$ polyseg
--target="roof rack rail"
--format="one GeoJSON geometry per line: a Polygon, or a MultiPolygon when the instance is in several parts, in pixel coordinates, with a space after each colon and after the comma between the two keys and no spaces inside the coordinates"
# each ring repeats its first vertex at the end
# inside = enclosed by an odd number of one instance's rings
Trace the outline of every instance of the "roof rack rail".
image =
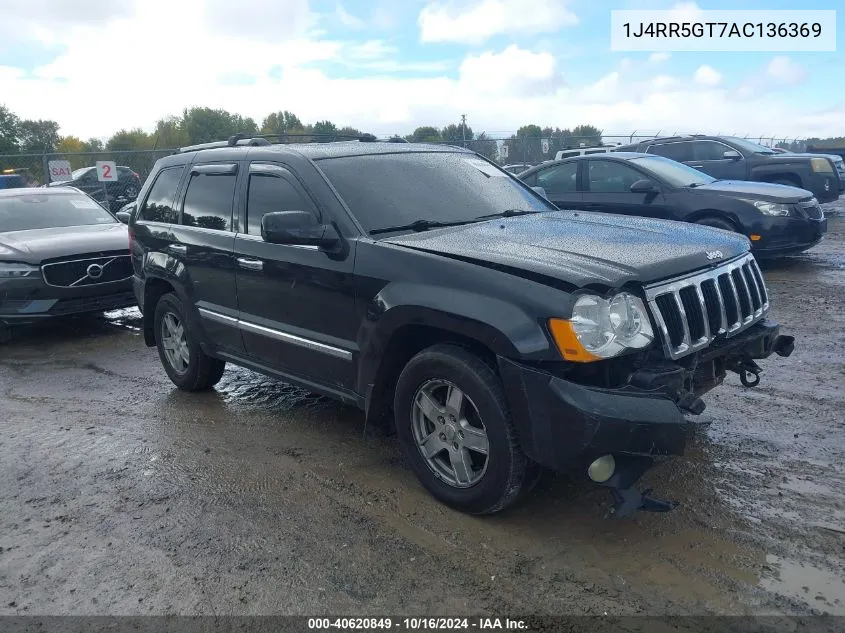
{"type": "Polygon", "coordinates": [[[191,145],[180,148],[178,152],[183,153],[208,149],[242,146],[264,146],[276,144],[283,144],[289,139],[301,138],[309,140],[305,142],[328,142],[349,141],[374,142],[379,140],[373,134],[367,133],[359,135],[349,135],[301,132],[303,133],[286,133],[255,135],[243,133],[237,133],[231,136],[225,141],[218,141],[191,145]]]}

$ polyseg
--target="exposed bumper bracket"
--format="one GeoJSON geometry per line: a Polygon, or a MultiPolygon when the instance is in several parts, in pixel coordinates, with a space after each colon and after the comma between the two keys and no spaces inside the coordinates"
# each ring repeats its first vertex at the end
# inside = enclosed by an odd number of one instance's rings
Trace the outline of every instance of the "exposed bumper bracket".
{"type": "Polygon", "coordinates": [[[667,512],[677,507],[678,503],[658,499],[650,496],[651,489],[641,492],[634,488],[629,488],[622,490],[611,487],[611,492],[615,501],[613,515],[614,518],[626,518],[641,510],[652,512],[667,512]]]}

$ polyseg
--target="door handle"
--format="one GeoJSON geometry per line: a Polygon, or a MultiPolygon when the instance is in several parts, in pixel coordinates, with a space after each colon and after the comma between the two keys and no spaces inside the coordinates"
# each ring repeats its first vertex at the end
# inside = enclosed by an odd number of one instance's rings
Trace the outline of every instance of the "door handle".
{"type": "Polygon", "coordinates": [[[258,260],[246,258],[237,258],[237,262],[240,267],[245,269],[259,271],[263,270],[263,260],[258,260]]]}
{"type": "Polygon", "coordinates": [[[698,169],[703,168],[704,165],[702,164],[689,164],[690,167],[698,169]]]}
{"type": "Polygon", "coordinates": [[[175,254],[182,255],[187,255],[187,249],[186,245],[182,244],[171,244],[167,246],[167,250],[175,254]]]}

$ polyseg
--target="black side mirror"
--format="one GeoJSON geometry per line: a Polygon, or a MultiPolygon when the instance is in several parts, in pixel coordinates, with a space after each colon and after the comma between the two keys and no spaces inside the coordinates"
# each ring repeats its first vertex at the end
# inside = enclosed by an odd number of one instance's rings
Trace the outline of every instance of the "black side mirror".
{"type": "Polygon", "coordinates": [[[651,181],[647,179],[643,179],[636,181],[630,186],[629,190],[634,193],[656,193],[658,190],[657,186],[651,181]]]}
{"type": "Polygon", "coordinates": [[[728,150],[723,153],[723,159],[735,160],[739,160],[743,157],[738,151],[734,150],[728,150]]]}
{"type": "Polygon", "coordinates": [[[304,211],[284,211],[267,213],[262,217],[261,226],[261,234],[264,241],[277,244],[302,245],[317,246],[325,248],[335,247],[339,242],[339,235],[333,226],[320,224],[312,213],[304,211]]]}

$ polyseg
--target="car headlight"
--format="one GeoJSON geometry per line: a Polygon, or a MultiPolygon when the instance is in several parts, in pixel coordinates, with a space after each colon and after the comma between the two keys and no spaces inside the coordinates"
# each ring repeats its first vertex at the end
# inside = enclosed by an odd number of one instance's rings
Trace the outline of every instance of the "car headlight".
{"type": "Polygon", "coordinates": [[[744,200],[758,209],[762,213],[765,215],[774,216],[786,216],[790,215],[790,205],[756,200],[744,200]]]}
{"type": "Polygon", "coordinates": [[[30,265],[25,263],[11,262],[0,262],[0,278],[13,278],[26,277],[38,273],[39,267],[30,265]]]}
{"type": "Polygon", "coordinates": [[[812,171],[816,173],[828,173],[832,174],[834,170],[832,163],[828,159],[820,157],[811,158],[810,162],[812,171]]]}
{"type": "Polygon", "coordinates": [[[630,349],[639,349],[648,346],[655,338],[649,317],[644,304],[640,298],[624,291],[608,299],[592,294],[582,295],[577,299],[570,320],[552,319],[549,322],[551,332],[561,354],[565,359],[580,362],[590,362],[616,356],[630,349]]]}

